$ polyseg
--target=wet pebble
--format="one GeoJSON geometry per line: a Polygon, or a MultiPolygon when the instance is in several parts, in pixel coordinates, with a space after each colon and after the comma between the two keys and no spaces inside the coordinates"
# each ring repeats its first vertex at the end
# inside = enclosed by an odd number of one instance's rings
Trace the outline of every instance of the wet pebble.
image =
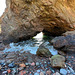
{"type": "Polygon", "coordinates": [[[35,66],[35,65],[34,61],[32,64],[31,62],[31,66],[35,66]]]}
{"type": "Polygon", "coordinates": [[[51,71],[49,69],[46,73],[46,74],[51,75],[51,71]]]}
{"type": "Polygon", "coordinates": [[[21,67],[25,67],[27,66],[23,63],[18,65],[21,67]]]}
{"type": "Polygon", "coordinates": [[[13,62],[9,64],[8,67],[13,68],[15,66],[14,62],[13,62]]]}
{"type": "Polygon", "coordinates": [[[63,75],[67,75],[67,73],[66,69],[62,69],[64,68],[60,69],[60,73],[63,75]]]}
{"type": "Polygon", "coordinates": [[[23,70],[24,68],[23,67],[19,67],[18,70],[23,70]]]}
{"type": "Polygon", "coordinates": [[[4,74],[5,74],[8,72],[6,71],[1,72],[4,74]]]}
{"type": "Polygon", "coordinates": [[[37,70],[38,74],[40,71],[41,70],[37,70]]]}
{"type": "Polygon", "coordinates": [[[44,75],[44,73],[42,72],[40,72],[40,75],[44,75]]]}
{"type": "Polygon", "coordinates": [[[40,65],[40,63],[38,62],[36,62],[36,66],[40,65]]]}
{"type": "Polygon", "coordinates": [[[38,75],[40,74],[36,72],[35,74],[34,72],[34,75],[38,75]]]}

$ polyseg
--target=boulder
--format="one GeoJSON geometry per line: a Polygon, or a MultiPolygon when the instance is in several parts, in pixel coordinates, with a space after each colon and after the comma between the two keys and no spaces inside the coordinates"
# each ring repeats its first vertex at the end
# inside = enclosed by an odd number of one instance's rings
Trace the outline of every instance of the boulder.
{"type": "Polygon", "coordinates": [[[70,33],[68,34],[65,33],[65,36],[63,36],[55,37],[51,42],[55,48],[60,50],[67,51],[75,51],[75,34],[70,33]],[[69,35],[70,34],[72,35],[69,35]]]}
{"type": "Polygon", "coordinates": [[[47,48],[43,47],[39,47],[36,53],[38,56],[49,57],[51,57],[52,54],[51,53],[47,48]]]}
{"type": "Polygon", "coordinates": [[[75,9],[74,11],[75,7],[75,0],[6,0],[6,3],[7,7],[2,17],[1,18],[1,31],[4,37],[3,40],[4,43],[16,42],[27,39],[34,36],[35,35],[39,32],[44,31],[48,31],[49,33],[50,34],[55,35],[59,35],[66,31],[70,30],[74,30],[75,28],[75,9]]]}
{"type": "Polygon", "coordinates": [[[60,55],[55,55],[51,57],[51,63],[52,67],[58,68],[65,67],[65,57],[60,55]]]}

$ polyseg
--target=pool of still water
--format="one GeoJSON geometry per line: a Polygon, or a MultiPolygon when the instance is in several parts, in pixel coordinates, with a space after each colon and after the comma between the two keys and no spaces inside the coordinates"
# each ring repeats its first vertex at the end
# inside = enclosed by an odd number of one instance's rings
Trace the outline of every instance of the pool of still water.
{"type": "Polygon", "coordinates": [[[36,54],[36,52],[39,47],[39,46],[43,45],[44,47],[49,49],[49,50],[52,54],[53,55],[59,54],[57,53],[59,52],[55,49],[53,47],[50,43],[49,41],[52,39],[48,36],[45,36],[44,38],[42,31],[41,33],[37,35],[34,37],[32,38],[34,39],[31,39],[24,41],[16,43],[11,43],[9,44],[10,48],[5,48],[4,52],[11,52],[16,51],[14,52],[19,51],[21,52],[28,51],[33,54],[36,54]]]}

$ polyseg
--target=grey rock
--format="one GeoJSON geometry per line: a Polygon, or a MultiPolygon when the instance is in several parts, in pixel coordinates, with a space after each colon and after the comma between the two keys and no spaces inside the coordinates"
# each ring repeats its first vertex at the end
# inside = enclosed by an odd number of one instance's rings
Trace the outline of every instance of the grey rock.
{"type": "Polygon", "coordinates": [[[40,65],[40,63],[38,62],[36,62],[36,66],[40,65]]]}
{"type": "Polygon", "coordinates": [[[40,74],[36,72],[35,74],[34,72],[34,75],[38,75],[40,74]]]}

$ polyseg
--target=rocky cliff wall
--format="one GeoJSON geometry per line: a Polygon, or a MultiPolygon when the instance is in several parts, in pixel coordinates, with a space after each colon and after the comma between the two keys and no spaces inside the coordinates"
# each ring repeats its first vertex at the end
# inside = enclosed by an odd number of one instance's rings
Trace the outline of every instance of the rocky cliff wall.
{"type": "Polygon", "coordinates": [[[4,37],[4,42],[8,42],[8,43],[12,42],[16,42],[23,39],[26,39],[35,35],[36,34],[38,33],[36,32],[40,32],[44,30],[44,31],[48,31],[50,34],[55,35],[59,35],[63,33],[63,32],[70,31],[75,29],[75,0],[6,0],[7,2],[7,7],[5,12],[1,19],[2,19],[2,23],[1,25],[2,29],[2,33],[4,37]]]}

